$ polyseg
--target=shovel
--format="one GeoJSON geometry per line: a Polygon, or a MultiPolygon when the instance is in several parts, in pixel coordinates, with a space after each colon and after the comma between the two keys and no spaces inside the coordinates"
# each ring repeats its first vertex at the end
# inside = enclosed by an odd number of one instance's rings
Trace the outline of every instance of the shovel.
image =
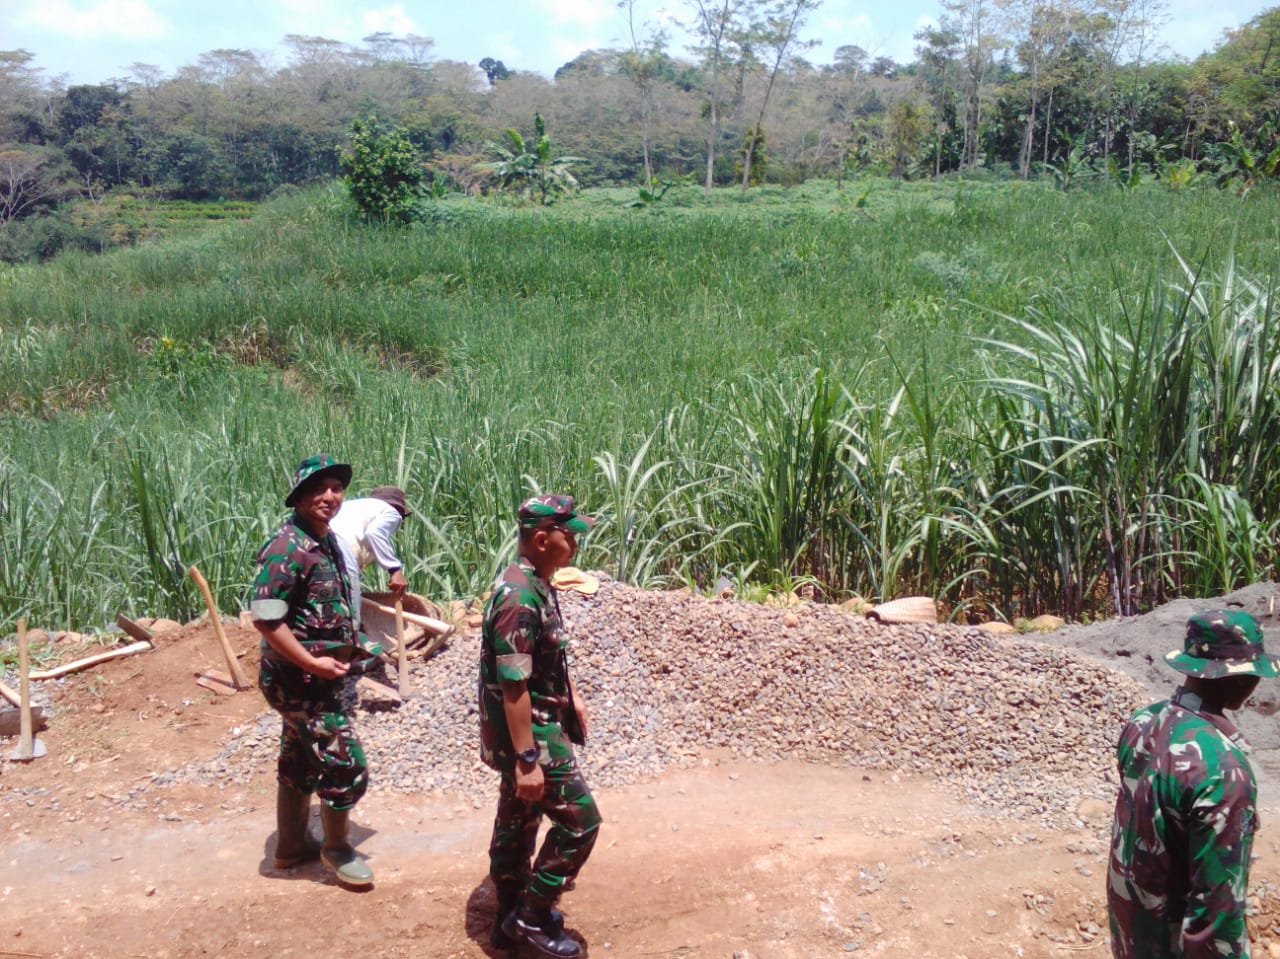
{"type": "Polygon", "coordinates": [[[19,662],[20,731],[18,747],[9,755],[12,761],[28,761],[45,756],[47,752],[45,745],[33,735],[30,696],[30,677],[28,639],[25,619],[20,619],[17,624],[18,632],[19,662]]]}

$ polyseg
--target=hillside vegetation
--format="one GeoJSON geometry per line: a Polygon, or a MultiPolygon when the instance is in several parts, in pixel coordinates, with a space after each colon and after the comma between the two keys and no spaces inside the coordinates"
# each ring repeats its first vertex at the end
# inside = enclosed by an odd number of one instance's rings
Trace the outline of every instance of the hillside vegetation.
{"type": "Polygon", "coordinates": [[[72,255],[0,274],[0,618],[83,629],[131,611],[189,618],[200,606],[185,569],[198,564],[228,612],[242,605],[258,545],[282,516],[289,472],[302,456],[325,449],[356,465],[353,492],[396,482],[418,513],[399,534],[413,588],[435,596],[477,596],[511,547],[511,509],[532,490],[567,490],[600,519],[579,560],[629,583],[707,586],[726,575],[746,591],[813,584],[824,597],[934,594],[953,615],[1010,618],[1051,609],[1075,617],[1137,611],[1182,590],[1208,595],[1272,573],[1280,491],[1280,353],[1274,280],[1279,200],[1273,191],[1060,191],[1036,184],[894,184],[878,180],[861,201],[826,184],[718,195],[680,187],[647,211],[628,207],[634,191],[589,191],[579,203],[538,210],[456,198],[436,205],[433,220],[397,229],[362,224],[339,188],[323,187],[263,206],[253,219],[99,257],[72,255]]]}

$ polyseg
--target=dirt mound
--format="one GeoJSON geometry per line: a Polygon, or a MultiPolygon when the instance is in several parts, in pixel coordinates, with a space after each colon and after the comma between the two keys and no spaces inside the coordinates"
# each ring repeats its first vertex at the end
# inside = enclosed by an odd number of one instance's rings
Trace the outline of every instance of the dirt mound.
{"type": "MultiPolygon", "coordinates": [[[[1068,648],[1126,674],[1143,684],[1151,701],[1166,698],[1180,682],[1180,676],[1165,663],[1164,656],[1169,651],[1182,648],[1188,618],[1197,612],[1215,608],[1239,608],[1259,620],[1270,652],[1280,652],[1280,583],[1260,583],[1211,599],[1177,599],[1145,615],[1071,627],[1039,637],[1042,642],[1068,648]]],[[[1253,763],[1266,792],[1280,788],[1280,725],[1274,717],[1280,709],[1280,682],[1263,682],[1247,706],[1232,716],[1253,748],[1253,763]]]]}

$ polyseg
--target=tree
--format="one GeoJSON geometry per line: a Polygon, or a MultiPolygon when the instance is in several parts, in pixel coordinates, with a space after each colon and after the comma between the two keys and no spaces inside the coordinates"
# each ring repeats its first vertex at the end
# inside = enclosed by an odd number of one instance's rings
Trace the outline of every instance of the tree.
{"type": "Polygon", "coordinates": [[[914,38],[921,43],[916,48],[916,54],[919,58],[919,74],[933,114],[934,128],[934,174],[938,177],[942,173],[944,153],[949,157],[948,169],[955,158],[954,130],[958,127],[960,74],[959,56],[960,38],[951,26],[929,27],[916,33],[914,38]]]}
{"type": "Polygon", "coordinates": [[[1036,146],[1036,132],[1041,125],[1044,130],[1044,161],[1048,159],[1049,131],[1053,121],[1053,93],[1057,87],[1070,81],[1073,75],[1070,62],[1064,55],[1069,44],[1073,42],[1085,16],[1079,0],[1014,0],[1011,7],[1015,32],[1015,57],[1024,70],[1010,85],[1011,98],[1021,99],[1024,118],[1018,161],[1019,172],[1024,179],[1028,179],[1036,146]]]}
{"type": "Polygon", "coordinates": [[[0,226],[52,207],[70,192],[59,154],[55,149],[25,148],[13,150],[0,150],[0,226]]]}
{"type": "Polygon", "coordinates": [[[816,47],[817,41],[799,41],[797,34],[808,14],[820,8],[822,0],[780,0],[764,14],[763,29],[759,30],[756,37],[757,43],[771,54],[772,65],[756,124],[748,132],[742,172],[742,190],[746,190],[751,178],[751,165],[755,150],[753,138],[762,134],[763,123],[777,76],[786,57],[794,51],[816,47]]]}
{"type": "Polygon", "coordinates": [[[485,57],[479,61],[478,66],[485,75],[491,88],[500,80],[504,80],[510,78],[511,72],[501,60],[496,60],[490,57],[485,57]]]}
{"type": "Polygon", "coordinates": [[[686,0],[694,18],[690,28],[699,43],[695,49],[702,55],[708,74],[706,91],[708,96],[707,121],[705,192],[709,196],[713,190],[716,147],[720,138],[725,93],[723,87],[726,71],[735,65],[744,67],[750,55],[750,40],[754,14],[764,0],[686,0]]]}
{"type": "Polygon", "coordinates": [[[645,187],[652,186],[654,174],[650,150],[650,140],[654,106],[654,85],[664,64],[667,35],[662,29],[652,29],[643,39],[638,32],[635,20],[635,0],[620,0],[619,7],[626,13],[631,49],[622,54],[621,67],[634,84],[640,105],[642,145],[645,187]]]}
{"type": "Polygon", "coordinates": [[[405,132],[398,128],[383,128],[375,115],[364,119],[351,121],[350,150],[341,156],[340,163],[349,192],[363,215],[369,219],[404,222],[410,219],[422,194],[421,186],[424,172],[416,151],[405,132]]]}
{"type": "Polygon", "coordinates": [[[912,97],[896,101],[890,109],[886,127],[886,137],[890,155],[891,175],[896,179],[902,179],[910,165],[914,163],[921,144],[928,133],[929,121],[927,110],[912,97]]]}
{"type": "Polygon", "coordinates": [[[963,140],[961,155],[961,170],[970,171],[976,168],[984,108],[990,95],[990,82],[996,66],[996,53],[1005,43],[997,31],[994,0],[941,0],[945,12],[941,20],[943,27],[959,37],[961,74],[961,129],[963,140]]]}

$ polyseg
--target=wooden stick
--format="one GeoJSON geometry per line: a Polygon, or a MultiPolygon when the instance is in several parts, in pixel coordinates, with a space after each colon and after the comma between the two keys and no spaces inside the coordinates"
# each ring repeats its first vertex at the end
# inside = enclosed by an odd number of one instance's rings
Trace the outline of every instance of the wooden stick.
{"type": "Polygon", "coordinates": [[[223,629],[221,617],[208,584],[196,566],[192,565],[187,572],[199,588],[204,598],[216,636],[222,648],[233,683],[238,690],[248,689],[249,687],[223,629]]]}
{"type": "Polygon", "coordinates": [[[18,694],[4,683],[0,682],[0,695],[12,705],[16,707],[20,707],[20,698],[18,694]]]}
{"type": "Polygon", "coordinates": [[[20,734],[18,755],[22,757],[34,757],[34,752],[30,697],[30,668],[28,638],[25,619],[19,619],[17,624],[19,653],[20,703],[20,734]]]}
{"type": "Polygon", "coordinates": [[[87,657],[47,670],[31,673],[30,679],[41,680],[51,679],[109,661],[142,652],[150,651],[154,648],[151,643],[139,641],[123,647],[87,657]]]}
{"type": "Polygon", "coordinates": [[[398,664],[398,693],[402,698],[406,695],[409,685],[405,633],[405,613],[403,607],[403,597],[397,596],[395,606],[397,654],[398,664]]]}
{"type": "MultiPolygon", "coordinates": [[[[405,621],[422,627],[434,633],[449,633],[453,632],[453,626],[443,621],[422,615],[404,611],[402,614],[405,621]]],[[[367,604],[374,609],[385,614],[395,614],[395,609],[363,596],[362,603],[367,604]]]]}

